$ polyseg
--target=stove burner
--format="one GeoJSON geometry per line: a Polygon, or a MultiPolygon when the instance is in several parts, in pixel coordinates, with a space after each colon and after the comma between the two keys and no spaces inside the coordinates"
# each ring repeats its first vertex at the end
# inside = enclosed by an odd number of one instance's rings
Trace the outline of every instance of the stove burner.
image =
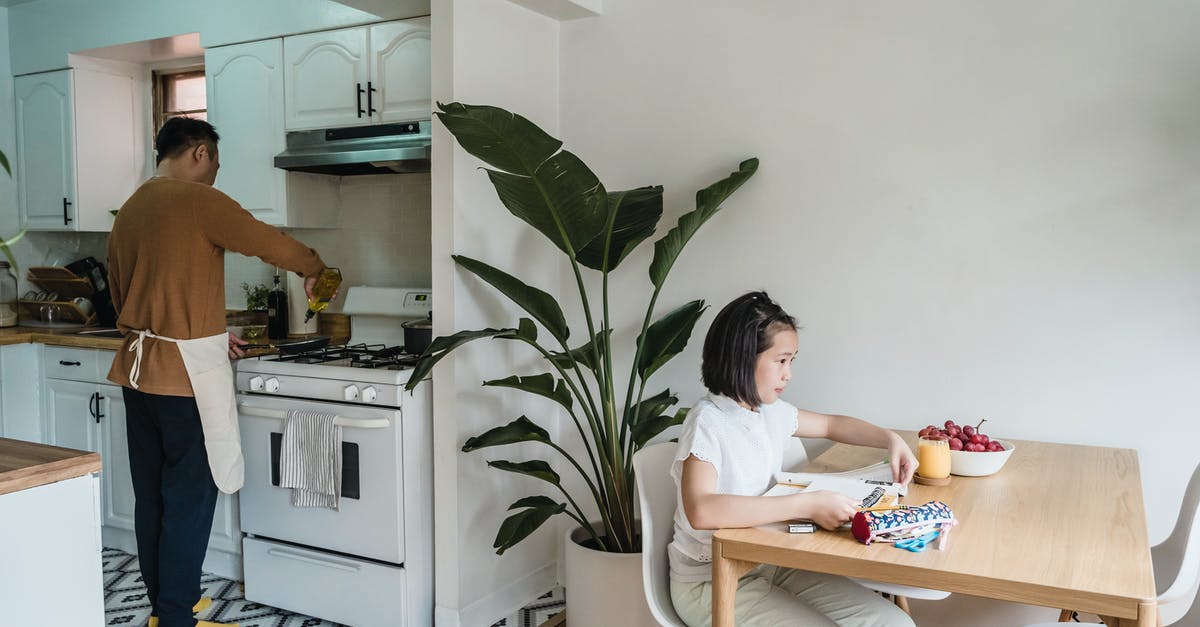
{"type": "Polygon", "coordinates": [[[364,368],[398,370],[413,368],[419,356],[404,353],[402,348],[394,346],[390,347],[382,344],[358,344],[354,345],[336,345],[292,355],[266,355],[258,359],[301,364],[324,364],[364,368]]]}

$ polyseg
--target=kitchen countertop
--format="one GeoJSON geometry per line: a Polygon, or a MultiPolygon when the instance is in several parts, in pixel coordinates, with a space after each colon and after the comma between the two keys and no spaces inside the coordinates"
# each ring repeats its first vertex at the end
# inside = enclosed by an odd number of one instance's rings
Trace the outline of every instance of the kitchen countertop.
{"type": "Polygon", "coordinates": [[[0,438],[0,495],[11,493],[81,476],[101,470],[101,459],[98,453],[84,451],[4,438],[0,438]]]}
{"type": "Polygon", "coordinates": [[[6,345],[26,343],[38,343],[61,346],[115,350],[120,349],[123,343],[123,339],[86,336],[76,334],[83,328],[54,329],[39,327],[29,327],[17,326],[13,327],[0,328],[0,345],[6,345]]]}
{"type": "MultiPolygon", "coordinates": [[[[124,338],[114,338],[98,337],[78,334],[83,328],[52,329],[43,327],[30,327],[17,326],[13,327],[0,328],[0,345],[6,345],[26,343],[39,343],[49,345],[110,350],[119,350],[123,346],[124,338]]],[[[331,344],[345,343],[348,339],[349,328],[326,329],[332,337],[331,344]]],[[[276,349],[247,350],[247,358],[277,353],[276,349]]],[[[294,336],[300,338],[306,336],[294,336]]]]}

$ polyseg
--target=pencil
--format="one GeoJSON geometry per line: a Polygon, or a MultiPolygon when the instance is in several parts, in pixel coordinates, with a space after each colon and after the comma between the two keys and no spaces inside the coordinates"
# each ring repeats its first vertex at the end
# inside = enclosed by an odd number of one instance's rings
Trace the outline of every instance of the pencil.
{"type": "Polygon", "coordinates": [[[863,508],[858,508],[858,511],[863,512],[885,511],[902,510],[907,510],[912,508],[907,505],[894,505],[892,506],[869,507],[863,508]]]}

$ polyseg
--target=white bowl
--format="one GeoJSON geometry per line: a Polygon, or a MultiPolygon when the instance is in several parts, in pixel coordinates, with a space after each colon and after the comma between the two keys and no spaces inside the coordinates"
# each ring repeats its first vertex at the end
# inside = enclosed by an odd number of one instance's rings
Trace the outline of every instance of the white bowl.
{"type": "Polygon", "coordinates": [[[985,476],[993,474],[999,471],[1007,461],[1015,448],[1011,441],[997,440],[1005,450],[997,452],[974,452],[951,450],[951,474],[962,476],[985,476]]]}

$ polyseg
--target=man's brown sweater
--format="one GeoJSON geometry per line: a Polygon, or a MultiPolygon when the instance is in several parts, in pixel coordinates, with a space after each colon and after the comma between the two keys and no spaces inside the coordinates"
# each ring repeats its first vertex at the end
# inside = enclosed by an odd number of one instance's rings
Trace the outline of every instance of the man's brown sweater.
{"type": "MultiPolygon", "coordinates": [[[[117,327],[127,333],[124,346],[115,356],[108,380],[130,388],[129,375],[135,354],[127,349],[134,336],[127,334],[142,329],[167,338],[190,339],[212,336],[225,331],[224,254],[226,249],[262,259],[270,264],[307,276],[320,272],[325,266],[316,252],[278,230],[258,220],[228,196],[210,186],[176,179],[155,177],[141,185],[119,210],[108,243],[109,285],[118,316],[117,327]]],[[[140,391],[159,395],[194,396],[178,349],[174,343],[146,338],[138,381],[140,391]]]]}

